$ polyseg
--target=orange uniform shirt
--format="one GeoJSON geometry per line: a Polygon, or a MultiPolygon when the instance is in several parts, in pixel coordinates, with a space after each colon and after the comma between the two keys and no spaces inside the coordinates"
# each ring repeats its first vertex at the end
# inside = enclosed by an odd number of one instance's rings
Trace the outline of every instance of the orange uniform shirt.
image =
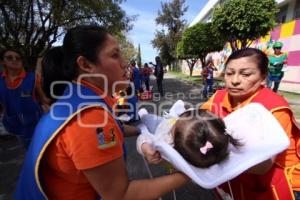
{"type": "MultiPolygon", "coordinates": [[[[296,142],[294,137],[292,133],[292,120],[288,110],[286,109],[281,109],[272,112],[273,116],[276,118],[283,128],[287,134],[287,137],[288,135],[290,141],[290,145],[288,149],[276,157],[276,163],[281,166],[284,167],[284,166],[289,167],[294,165],[299,164],[299,158],[297,157],[296,150],[296,142]]],[[[229,112],[232,112],[250,103],[253,98],[254,98],[256,94],[253,95],[243,102],[237,106],[232,108],[229,98],[228,94],[226,94],[221,104],[223,106],[222,107],[226,108],[229,112]]],[[[300,171],[298,170],[294,170],[293,169],[292,174],[290,174],[293,190],[300,191],[300,171]]],[[[214,97],[213,95],[208,101],[201,105],[201,108],[204,109],[211,110],[211,107],[214,97]]]]}
{"type": "Polygon", "coordinates": [[[6,86],[11,89],[15,89],[15,88],[19,87],[23,80],[26,76],[27,72],[26,74],[25,70],[22,70],[22,71],[15,79],[11,81],[8,77],[7,71],[5,69],[2,73],[2,76],[5,78],[6,86]]]}
{"type": "MultiPolygon", "coordinates": [[[[78,119],[77,116],[69,122],[60,132],[55,139],[51,142],[44,155],[41,168],[44,179],[45,191],[47,195],[50,199],[96,199],[98,195],[92,187],[82,172],[82,170],[93,168],[102,165],[104,165],[109,162],[122,157],[123,153],[123,136],[119,127],[116,123],[113,117],[109,112],[102,108],[91,108],[81,112],[78,119]]],[[[102,91],[87,83],[88,82],[82,82],[87,86],[93,89],[99,95],[103,93],[102,91]]],[[[109,106],[114,105],[114,100],[108,97],[104,99],[109,106]]]]}

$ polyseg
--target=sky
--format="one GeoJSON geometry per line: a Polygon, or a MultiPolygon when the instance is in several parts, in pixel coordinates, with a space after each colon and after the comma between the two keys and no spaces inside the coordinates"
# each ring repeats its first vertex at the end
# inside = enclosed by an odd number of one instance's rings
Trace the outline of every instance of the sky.
{"type": "MultiPolygon", "coordinates": [[[[151,40],[155,39],[154,38],[155,30],[160,30],[161,28],[156,25],[155,20],[157,16],[159,10],[161,10],[161,2],[170,2],[173,0],[126,0],[120,5],[125,11],[128,15],[138,15],[137,19],[133,23],[133,29],[130,31],[128,36],[130,41],[134,44],[136,49],[140,43],[141,50],[142,62],[147,62],[154,61],[154,57],[158,55],[158,51],[152,47],[151,40]]],[[[186,19],[188,24],[195,18],[203,7],[204,7],[208,0],[186,0],[185,5],[189,7],[183,18],[186,19]]]]}

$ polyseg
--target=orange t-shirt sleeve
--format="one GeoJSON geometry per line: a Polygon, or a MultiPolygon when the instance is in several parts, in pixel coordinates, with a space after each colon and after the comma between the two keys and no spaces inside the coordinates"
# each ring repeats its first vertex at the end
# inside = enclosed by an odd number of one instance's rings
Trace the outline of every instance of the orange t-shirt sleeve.
{"type": "Polygon", "coordinates": [[[289,137],[291,135],[292,125],[292,121],[288,110],[284,109],[285,110],[281,110],[275,111],[272,113],[273,115],[278,121],[289,137]]]}
{"type": "Polygon", "coordinates": [[[215,94],[210,98],[209,99],[209,100],[203,103],[200,107],[200,109],[211,110],[211,107],[213,103],[213,101],[215,94]]]}
{"type": "Polygon", "coordinates": [[[79,116],[72,120],[69,126],[65,128],[65,132],[62,137],[65,147],[66,152],[69,156],[78,170],[82,170],[92,168],[106,163],[121,157],[123,154],[123,138],[122,133],[119,127],[111,115],[107,111],[102,108],[91,108],[81,112],[79,116]]]}

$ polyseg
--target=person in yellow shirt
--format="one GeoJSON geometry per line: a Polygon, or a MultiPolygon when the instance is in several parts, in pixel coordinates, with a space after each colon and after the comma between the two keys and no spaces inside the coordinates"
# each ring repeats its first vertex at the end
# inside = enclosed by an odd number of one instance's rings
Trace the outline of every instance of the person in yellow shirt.
{"type": "Polygon", "coordinates": [[[295,199],[300,200],[300,131],[295,121],[292,111],[284,98],[265,87],[268,70],[268,57],[260,50],[252,48],[246,48],[232,53],[229,57],[225,65],[225,89],[217,91],[208,101],[201,106],[202,109],[207,109],[221,117],[224,117],[230,113],[252,102],[260,103],[270,111],[282,126],[290,140],[290,145],[287,150],[279,154],[275,157],[253,167],[244,173],[230,181],[230,188],[227,183],[220,187],[226,192],[233,195],[232,199],[243,199],[247,200],[264,199],[281,199],[279,200],[295,199]]]}

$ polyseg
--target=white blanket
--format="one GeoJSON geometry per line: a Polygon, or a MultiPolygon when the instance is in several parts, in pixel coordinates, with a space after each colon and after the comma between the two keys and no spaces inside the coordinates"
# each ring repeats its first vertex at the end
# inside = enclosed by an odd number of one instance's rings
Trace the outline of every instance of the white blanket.
{"type": "MultiPolygon", "coordinates": [[[[237,149],[230,145],[229,148],[230,153],[228,159],[220,163],[205,169],[195,167],[189,164],[172,146],[161,140],[156,140],[154,135],[153,147],[161,153],[162,157],[170,162],[174,167],[183,172],[199,185],[208,189],[214,188],[227,181],[232,179],[251,167],[261,162],[270,158],[286,149],[289,145],[289,140],[284,130],[272,114],[260,104],[252,103],[232,113],[226,117],[224,119],[226,126],[232,136],[233,137],[239,139],[243,144],[243,146],[237,149]]],[[[154,130],[153,126],[159,122],[151,122],[150,129],[154,130]]]]}

